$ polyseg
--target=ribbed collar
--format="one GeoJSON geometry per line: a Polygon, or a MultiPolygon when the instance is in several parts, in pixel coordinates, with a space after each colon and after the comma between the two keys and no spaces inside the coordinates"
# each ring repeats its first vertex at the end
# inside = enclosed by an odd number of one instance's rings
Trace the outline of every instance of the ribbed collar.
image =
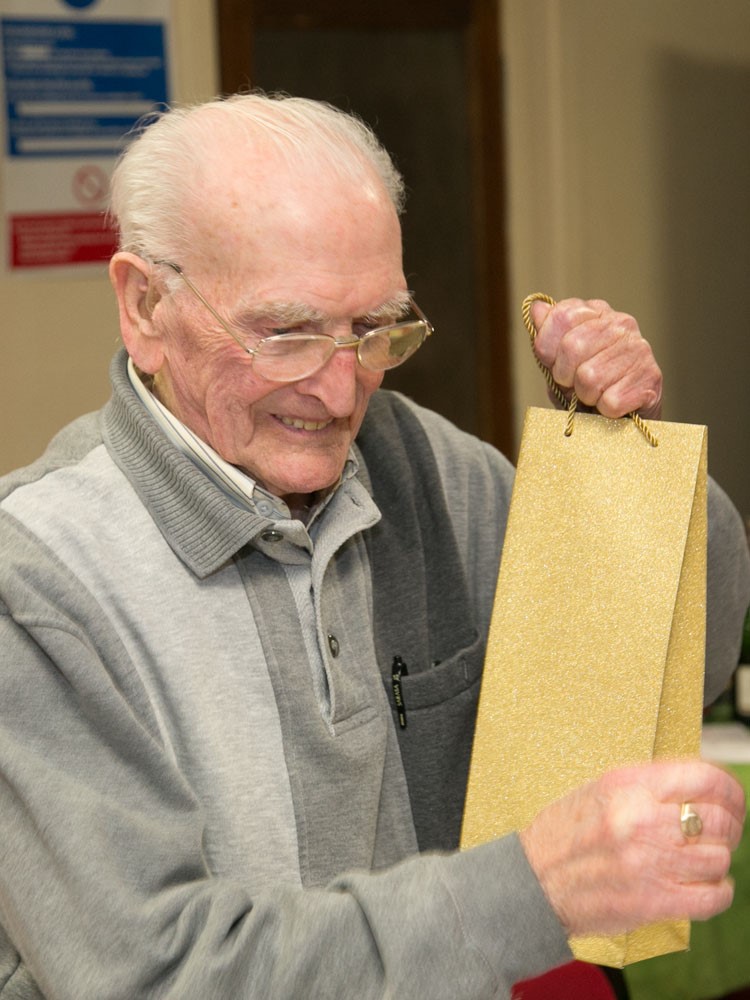
{"type": "MultiPolygon", "coordinates": [[[[113,394],[103,413],[104,440],[115,461],[136,490],[175,553],[201,578],[205,578],[234,556],[237,552],[279,521],[278,508],[264,515],[253,502],[240,505],[201,470],[192,459],[169,439],[140,400],[128,377],[126,351],[120,350],[113,360],[110,371],[113,394]]],[[[296,524],[305,533],[300,522],[286,522],[296,524]]]]}

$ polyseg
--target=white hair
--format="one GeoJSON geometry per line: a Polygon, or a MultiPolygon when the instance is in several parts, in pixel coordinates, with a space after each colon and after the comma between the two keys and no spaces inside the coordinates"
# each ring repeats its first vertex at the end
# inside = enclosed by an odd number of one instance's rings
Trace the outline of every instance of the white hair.
{"type": "Polygon", "coordinates": [[[120,248],[150,259],[178,257],[191,246],[190,220],[184,206],[200,204],[203,168],[209,166],[223,140],[233,143],[246,142],[248,157],[270,145],[288,161],[309,167],[311,161],[350,179],[375,171],[399,215],[404,207],[404,183],[398,169],[371,129],[357,117],[322,102],[280,94],[253,92],[190,106],[174,107],[155,117],[148,117],[120,158],[113,175],[110,196],[110,213],[120,232],[120,248]]]}

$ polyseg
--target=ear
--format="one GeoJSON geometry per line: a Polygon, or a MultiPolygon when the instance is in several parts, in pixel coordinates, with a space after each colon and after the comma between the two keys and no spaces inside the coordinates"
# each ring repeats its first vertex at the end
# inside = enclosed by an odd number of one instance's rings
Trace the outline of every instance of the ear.
{"type": "Polygon", "coordinates": [[[118,304],[121,337],[129,354],[138,368],[150,374],[155,374],[162,366],[164,354],[162,336],[153,322],[153,312],[161,297],[152,280],[150,264],[134,254],[120,251],[114,254],[109,263],[109,276],[117,298],[118,304]]]}

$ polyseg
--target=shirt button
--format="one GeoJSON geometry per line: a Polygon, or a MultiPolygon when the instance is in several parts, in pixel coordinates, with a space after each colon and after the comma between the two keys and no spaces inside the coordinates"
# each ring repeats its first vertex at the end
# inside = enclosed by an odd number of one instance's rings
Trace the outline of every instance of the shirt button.
{"type": "Polygon", "coordinates": [[[327,637],[328,639],[328,643],[331,654],[334,658],[338,657],[340,651],[340,647],[339,642],[334,634],[329,633],[327,637]]]}
{"type": "Polygon", "coordinates": [[[273,529],[272,529],[261,532],[261,539],[266,542],[272,542],[274,543],[282,540],[284,536],[282,533],[273,529]]]}
{"type": "Polygon", "coordinates": [[[269,516],[273,513],[273,509],[270,503],[266,501],[259,501],[256,506],[259,513],[264,516],[269,516]]]}

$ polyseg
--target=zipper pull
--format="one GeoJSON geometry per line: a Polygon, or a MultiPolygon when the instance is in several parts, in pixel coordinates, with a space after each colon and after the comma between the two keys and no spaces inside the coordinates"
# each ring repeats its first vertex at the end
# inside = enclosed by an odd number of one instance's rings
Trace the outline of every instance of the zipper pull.
{"type": "Polygon", "coordinates": [[[399,725],[401,729],[405,729],[407,724],[406,711],[401,682],[401,678],[408,675],[408,670],[406,665],[400,656],[396,655],[393,660],[391,673],[392,683],[392,687],[396,709],[398,714],[399,725]]]}

